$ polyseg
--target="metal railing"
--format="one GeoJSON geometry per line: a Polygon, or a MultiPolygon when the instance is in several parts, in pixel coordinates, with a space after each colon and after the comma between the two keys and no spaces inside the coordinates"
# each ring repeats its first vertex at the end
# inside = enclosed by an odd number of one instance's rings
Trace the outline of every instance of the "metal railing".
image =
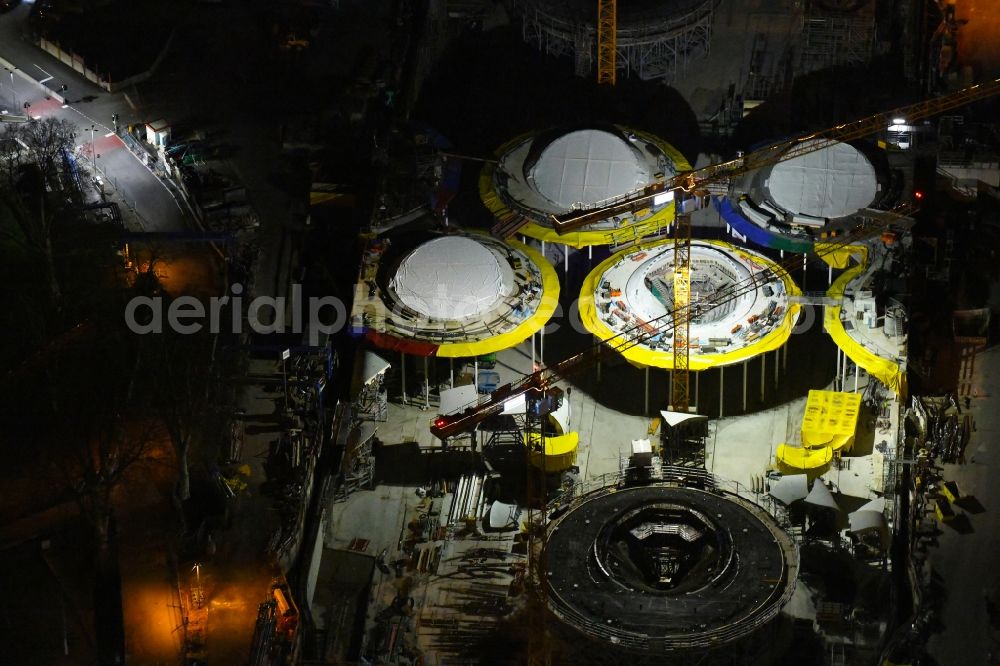
{"type": "MultiPolygon", "coordinates": [[[[615,628],[592,620],[571,607],[549,603],[549,610],[557,617],[589,635],[598,637],[615,645],[639,651],[653,651],[658,643],[666,650],[701,648],[720,645],[748,635],[772,621],[791,598],[795,590],[799,567],[798,551],[792,538],[771,520],[772,514],[755,500],[758,496],[737,482],[721,480],[707,471],[670,465],[662,465],[663,481],[657,481],[655,485],[694,487],[722,494],[756,516],[768,527],[782,551],[783,563],[780,579],[784,581],[779,594],[775,591],[756,605],[749,617],[713,629],[666,637],[661,635],[651,636],[624,628],[615,628]]],[[[546,513],[560,509],[564,510],[619,490],[624,485],[626,474],[642,470],[633,468],[622,472],[608,473],[574,485],[549,503],[546,513]]]]}

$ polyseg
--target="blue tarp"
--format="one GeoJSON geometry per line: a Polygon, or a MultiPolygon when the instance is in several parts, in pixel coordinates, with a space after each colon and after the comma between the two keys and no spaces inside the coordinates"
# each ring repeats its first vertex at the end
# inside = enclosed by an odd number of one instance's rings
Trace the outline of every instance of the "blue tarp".
{"type": "Polygon", "coordinates": [[[748,241],[762,247],[798,253],[808,253],[813,251],[814,244],[812,240],[791,238],[767,230],[748,220],[734,207],[729,199],[725,197],[712,197],[713,205],[722,217],[731,228],[731,235],[744,242],[748,241]]]}

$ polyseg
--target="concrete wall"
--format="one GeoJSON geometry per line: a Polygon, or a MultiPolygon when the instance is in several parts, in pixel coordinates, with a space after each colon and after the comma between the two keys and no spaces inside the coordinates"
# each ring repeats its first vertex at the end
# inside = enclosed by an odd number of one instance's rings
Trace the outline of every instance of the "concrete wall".
{"type": "Polygon", "coordinates": [[[173,41],[175,32],[173,30],[161,50],[148,69],[118,81],[113,81],[87,66],[83,57],[71,51],[63,50],[59,44],[42,37],[38,43],[39,47],[92,82],[110,92],[116,92],[150,78],[166,56],[173,41]]]}

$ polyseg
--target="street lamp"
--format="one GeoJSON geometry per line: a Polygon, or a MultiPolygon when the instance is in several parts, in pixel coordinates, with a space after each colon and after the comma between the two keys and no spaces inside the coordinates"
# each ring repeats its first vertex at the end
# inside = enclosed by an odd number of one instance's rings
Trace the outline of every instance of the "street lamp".
{"type": "Polygon", "coordinates": [[[14,106],[15,110],[18,106],[18,103],[16,91],[14,84],[14,71],[7,67],[4,68],[8,71],[10,76],[12,93],[14,106]]]}
{"type": "Polygon", "coordinates": [[[102,200],[104,199],[103,182],[100,177],[100,173],[98,169],[97,161],[96,161],[99,156],[96,152],[95,135],[96,126],[92,124],[90,129],[92,137],[91,145],[92,157],[92,162],[94,169],[94,178],[97,180],[102,200]]]}

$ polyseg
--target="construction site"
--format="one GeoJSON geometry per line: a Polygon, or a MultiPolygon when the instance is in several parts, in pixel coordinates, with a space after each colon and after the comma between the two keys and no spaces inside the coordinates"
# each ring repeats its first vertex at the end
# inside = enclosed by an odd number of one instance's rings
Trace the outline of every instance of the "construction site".
{"type": "MultiPolygon", "coordinates": [[[[415,144],[433,145],[438,129],[452,140],[440,152],[430,202],[381,207],[364,228],[348,321],[355,352],[350,396],[340,404],[333,434],[340,463],[322,505],[303,598],[313,630],[310,663],[454,664],[915,664],[928,662],[928,634],[941,610],[933,545],[976,521],[975,498],[955,481],[975,439],[969,401],[987,393],[975,357],[990,337],[990,307],[956,311],[953,341],[963,347],[959,384],[932,383],[938,356],[911,358],[914,332],[928,327],[913,321],[914,283],[942,271],[937,241],[932,262],[920,223],[929,198],[958,186],[959,178],[926,184],[926,159],[902,128],[929,135],[942,117],[958,116],[1000,94],[1000,78],[965,80],[953,68],[948,85],[891,106],[742,145],[684,154],[661,129],[599,112],[553,114],[535,128],[460,129],[442,120],[415,144]],[[460,161],[463,174],[454,204],[438,207],[440,184],[460,161]]],[[[887,4],[901,13],[905,31],[921,30],[910,3],[821,0],[751,3],[735,0],[530,2],[507,5],[508,32],[571,77],[591,79],[606,96],[627,80],[669,84],[682,96],[706,137],[739,137],[741,121],[798,78],[835,67],[864,64],[886,49],[876,18],[887,4]]],[[[447,2],[450,24],[485,29],[504,3],[447,2]]],[[[961,663],[993,663],[990,646],[967,643],[961,663]]],[[[918,79],[931,45],[899,53],[918,79]]],[[[979,197],[1000,186],[979,174],[979,197]]],[[[380,182],[388,193],[405,189],[390,177],[380,182]]]]}

